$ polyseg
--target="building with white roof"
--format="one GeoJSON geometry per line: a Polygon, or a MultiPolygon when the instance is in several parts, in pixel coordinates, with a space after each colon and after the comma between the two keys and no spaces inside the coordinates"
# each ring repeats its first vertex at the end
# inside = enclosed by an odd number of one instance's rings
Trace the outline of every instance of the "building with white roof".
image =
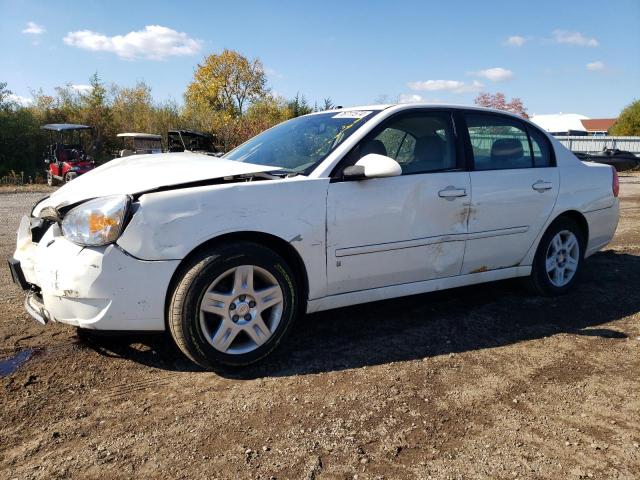
{"type": "Polygon", "coordinates": [[[533,115],[530,120],[546,131],[554,135],[587,135],[587,130],[581,120],[589,120],[589,117],[579,114],[570,113],[566,114],[562,113],[556,114],[533,115]]]}

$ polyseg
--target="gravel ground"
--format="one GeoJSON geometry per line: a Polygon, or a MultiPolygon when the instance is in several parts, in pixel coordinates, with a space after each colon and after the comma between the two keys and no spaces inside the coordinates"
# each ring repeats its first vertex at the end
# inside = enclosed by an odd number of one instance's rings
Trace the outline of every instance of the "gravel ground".
{"type": "MultiPolygon", "coordinates": [[[[0,286],[5,294],[0,304],[0,359],[20,355],[28,360],[13,373],[0,377],[0,478],[203,478],[319,479],[528,478],[640,478],[640,192],[640,175],[622,177],[622,217],[615,240],[607,249],[588,260],[574,292],[558,299],[530,297],[513,280],[335,310],[307,316],[295,326],[291,336],[264,366],[252,368],[235,379],[201,371],[184,359],[166,336],[128,336],[100,339],[79,337],[74,329],[58,324],[40,327],[23,312],[21,291],[11,283],[7,268],[0,268],[0,286]]],[[[0,257],[12,254],[19,219],[43,193],[1,193],[0,198],[0,257]]]]}

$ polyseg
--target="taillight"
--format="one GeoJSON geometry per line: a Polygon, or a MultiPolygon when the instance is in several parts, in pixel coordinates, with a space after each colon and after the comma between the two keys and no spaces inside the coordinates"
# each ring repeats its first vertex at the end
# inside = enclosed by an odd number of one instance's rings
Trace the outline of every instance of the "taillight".
{"type": "Polygon", "coordinates": [[[612,181],[612,190],[614,197],[618,197],[619,193],[619,178],[616,169],[613,167],[611,167],[613,176],[612,181]]]}

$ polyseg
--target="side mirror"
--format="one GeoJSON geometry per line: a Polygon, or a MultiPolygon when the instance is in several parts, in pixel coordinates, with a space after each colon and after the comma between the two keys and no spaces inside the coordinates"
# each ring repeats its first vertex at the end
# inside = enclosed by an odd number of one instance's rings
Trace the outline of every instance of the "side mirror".
{"type": "Polygon", "coordinates": [[[383,155],[371,153],[364,156],[354,165],[344,169],[343,173],[344,179],[356,179],[379,178],[398,176],[402,174],[402,169],[399,163],[389,157],[383,155]]]}

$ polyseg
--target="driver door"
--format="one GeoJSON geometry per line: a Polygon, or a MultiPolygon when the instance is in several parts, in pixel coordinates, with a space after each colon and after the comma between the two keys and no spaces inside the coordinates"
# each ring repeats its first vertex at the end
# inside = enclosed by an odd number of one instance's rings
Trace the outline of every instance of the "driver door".
{"type": "Polygon", "coordinates": [[[327,204],[327,270],[329,295],[460,275],[464,253],[470,192],[470,174],[464,171],[451,115],[446,111],[414,110],[409,112],[402,112],[388,119],[359,144],[345,159],[337,171],[337,177],[341,177],[341,170],[368,153],[379,153],[390,157],[402,164],[402,176],[359,180],[344,180],[336,177],[329,186],[327,204]]]}

